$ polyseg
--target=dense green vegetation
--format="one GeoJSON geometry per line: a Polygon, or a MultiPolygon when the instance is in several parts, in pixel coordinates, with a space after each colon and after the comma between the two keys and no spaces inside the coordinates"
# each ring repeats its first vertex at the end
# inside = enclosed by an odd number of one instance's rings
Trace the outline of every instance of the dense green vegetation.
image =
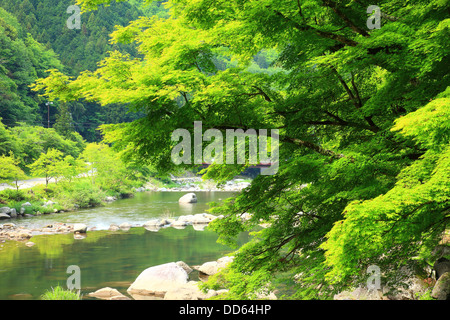
{"type": "MultiPolygon", "coordinates": [[[[100,124],[127,122],[142,116],[138,113],[129,113],[125,104],[113,104],[103,107],[96,103],[81,101],[67,103],[51,102],[31,90],[30,86],[39,78],[47,77],[47,70],[58,70],[74,76],[87,69],[95,69],[97,62],[106,56],[109,50],[124,50],[134,57],[138,54],[132,45],[109,44],[107,40],[116,25],[123,25],[143,14],[141,10],[142,2],[136,0],[134,4],[117,4],[82,16],[82,30],[71,30],[65,27],[68,16],[66,10],[72,1],[23,1],[19,4],[15,1],[2,1],[0,8],[0,183],[12,183],[16,191],[6,190],[0,193],[0,202],[20,210],[20,204],[27,200],[33,204],[25,213],[50,212],[54,209],[43,206],[49,198],[57,202],[56,210],[69,210],[101,204],[106,195],[120,196],[131,194],[133,187],[141,186],[149,171],[147,167],[126,165],[105,145],[89,145],[86,141],[98,141],[102,139],[97,129],[100,124]],[[22,181],[33,177],[45,177],[46,188],[37,187],[29,192],[19,191],[22,181]],[[96,153],[95,148],[101,148],[102,160],[88,168],[85,163],[91,160],[87,153],[96,153]],[[86,175],[93,170],[98,173],[95,184],[91,178],[78,176],[86,175]],[[55,185],[48,184],[56,181],[55,185]]],[[[162,6],[156,6],[150,13],[167,12],[162,6]]]]}
{"type": "Polygon", "coordinates": [[[0,203],[20,211],[22,202],[30,202],[32,206],[26,208],[28,214],[49,213],[55,210],[72,210],[101,205],[106,196],[124,197],[133,193],[133,188],[141,187],[147,180],[151,174],[156,175],[146,166],[139,166],[131,162],[126,164],[120,159],[119,154],[115,152],[106,144],[92,143],[88,144],[75,132],[70,132],[69,139],[61,135],[53,128],[49,129],[37,126],[29,126],[24,124],[8,129],[0,121],[0,183],[9,183],[17,189],[0,191],[0,203]],[[45,185],[36,186],[29,190],[19,190],[26,180],[32,177],[45,178],[45,185]],[[43,206],[50,199],[58,204],[51,207],[43,206]]]}
{"type": "MultiPolygon", "coordinates": [[[[171,133],[178,128],[193,130],[193,121],[202,121],[204,129],[280,129],[280,167],[277,175],[256,177],[250,188],[212,211],[227,217],[212,224],[222,242],[232,244],[241,231],[250,230],[262,221],[270,222],[271,226],[257,233],[254,240],[240,248],[230,269],[210,281],[209,286],[220,284],[230,287],[230,298],[250,298],[257,288],[269,286],[275,275],[296,276],[292,298],[328,298],[345,288],[364,283],[368,265],[375,264],[382,269],[385,283],[399,287],[402,280],[395,276],[403,265],[422,269],[433,261],[432,250],[440,241],[449,221],[450,160],[449,137],[449,57],[447,4],[439,0],[404,2],[389,0],[377,2],[384,14],[380,29],[369,30],[366,25],[368,1],[283,1],[277,0],[245,1],[171,0],[169,4],[171,18],[143,17],[115,30],[111,36],[112,44],[135,44],[139,53],[138,59],[120,51],[111,52],[94,71],[86,71],[75,79],[70,79],[60,71],[54,70],[49,77],[37,81],[36,90],[44,90],[48,99],[67,103],[83,99],[103,104],[128,104],[130,109],[147,115],[129,124],[102,126],[106,140],[127,159],[154,165],[160,172],[179,169],[171,160],[171,133]],[[259,52],[277,53],[272,72],[255,72],[249,68],[259,52]],[[249,222],[239,218],[246,211],[253,215],[249,222]],[[219,66],[218,59],[228,63],[219,66]]],[[[246,165],[212,165],[205,176],[223,182],[240,172],[246,165]]],[[[84,11],[96,9],[99,4],[114,2],[102,0],[78,0],[84,11]]]]}
{"type": "Polygon", "coordinates": [[[43,100],[30,90],[28,86],[39,77],[45,76],[45,71],[49,69],[58,69],[62,71],[63,67],[57,56],[52,50],[37,42],[31,35],[26,33],[18,22],[16,18],[0,7],[0,96],[2,104],[0,111],[1,121],[9,126],[21,121],[34,124],[40,122],[40,105],[43,100]]]}
{"type": "Polygon", "coordinates": [[[95,129],[102,123],[118,123],[138,119],[140,114],[128,114],[125,105],[112,105],[102,108],[98,104],[81,101],[62,106],[57,103],[48,106],[46,101],[28,88],[37,78],[46,76],[46,70],[53,69],[64,70],[68,75],[75,76],[86,69],[95,70],[98,61],[105,57],[108,51],[119,49],[129,53],[133,56],[137,54],[135,47],[128,45],[112,45],[108,43],[108,37],[116,25],[124,25],[144,14],[138,7],[139,1],[134,6],[126,3],[111,6],[82,16],[82,30],[71,30],[65,27],[68,18],[67,7],[73,3],[69,0],[59,1],[22,1],[18,6],[17,1],[1,0],[0,5],[0,79],[0,92],[3,104],[0,115],[7,126],[16,126],[19,122],[53,127],[57,126],[59,117],[70,114],[70,122],[76,132],[81,134],[87,141],[98,141],[102,139],[95,129]]]}
{"type": "MultiPolygon", "coordinates": [[[[0,165],[0,181],[21,180],[26,173],[53,179],[57,176],[57,183],[35,188],[32,193],[12,189],[0,193],[0,201],[19,209],[21,201],[34,201],[30,211],[45,210],[44,201],[53,198],[62,209],[99,205],[105,196],[127,194],[154,173],[163,174],[194,168],[190,165],[178,166],[171,161],[172,131],[183,128],[193,132],[193,121],[202,121],[203,129],[278,129],[280,134],[279,169],[276,175],[258,176],[246,190],[211,210],[226,217],[211,224],[223,243],[233,245],[241,231],[254,230],[261,222],[270,223],[269,227],[255,233],[254,239],[239,249],[232,266],[208,280],[204,288],[229,287],[229,299],[253,298],[256,291],[284,281],[293,293],[288,298],[328,299],[341,290],[366,282],[368,265],[378,265],[383,272],[383,283],[395,287],[401,286],[400,269],[406,265],[422,272],[436,260],[432,249],[441,241],[450,219],[450,143],[449,32],[448,3],[438,0],[419,0],[411,2],[392,0],[378,1],[382,13],[381,28],[369,30],[366,26],[368,1],[303,0],[223,1],[195,0],[148,1],[77,0],[83,10],[81,31],[64,28],[69,0],[20,1],[0,0],[0,165]],[[251,213],[251,220],[240,219],[244,213],[251,213]]],[[[245,169],[247,165],[214,164],[207,169],[204,177],[223,183],[245,169]]]]}
{"type": "MultiPolygon", "coordinates": [[[[0,92],[3,104],[0,114],[3,123],[12,127],[21,122],[33,125],[56,128],[60,133],[70,127],[89,142],[100,142],[101,136],[96,129],[101,124],[130,122],[143,116],[142,112],[132,113],[128,112],[127,103],[109,104],[103,107],[95,102],[82,99],[64,104],[55,102],[51,104],[28,88],[37,78],[46,77],[46,70],[57,69],[70,76],[76,76],[86,70],[95,70],[99,61],[108,56],[108,52],[117,50],[129,54],[132,59],[140,56],[133,43],[109,43],[109,34],[115,30],[115,26],[124,26],[141,16],[168,18],[168,10],[163,5],[164,1],[156,1],[146,4],[144,0],[135,0],[129,2],[113,3],[109,6],[101,6],[98,10],[83,13],[81,17],[81,29],[67,29],[66,22],[70,15],[66,12],[69,5],[73,4],[71,0],[56,1],[52,0],[25,0],[20,2],[9,0],[0,0],[0,29],[2,27],[0,51],[0,92]]],[[[262,51],[256,58],[251,68],[257,73],[268,69],[273,57],[272,52],[262,51]]],[[[224,69],[236,63],[224,55],[215,57],[215,63],[224,69]]]]}

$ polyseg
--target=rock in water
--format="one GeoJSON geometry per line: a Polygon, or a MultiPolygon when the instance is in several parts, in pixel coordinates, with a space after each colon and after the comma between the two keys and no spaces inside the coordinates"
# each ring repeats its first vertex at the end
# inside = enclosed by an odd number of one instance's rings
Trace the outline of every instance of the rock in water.
{"type": "Polygon", "coordinates": [[[126,291],[134,297],[154,295],[164,296],[166,292],[180,287],[186,284],[188,280],[188,274],[184,269],[172,261],[171,263],[156,266],[148,268],[141,273],[126,291]]]}
{"type": "Polygon", "coordinates": [[[197,198],[195,193],[189,193],[183,196],[179,199],[179,203],[197,203],[197,198]]]}
{"type": "Polygon", "coordinates": [[[195,224],[209,224],[211,221],[211,219],[205,216],[207,215],[203,213],[204,214],[196,214],[193,216],[192,223],[195,224]]]}
{"type": "Polygon", "coordinates": [[[119,226],[120,229],[123,230],[127,231],[128,230],[131,228],[131,224],[130,224],[126,222],[122,223],[119,226]]]}
{"type": "Polygon", "coordinates": [[[73,228],[73,232],[86,233],[87,231],[87,226],[85,224],[77,223],[78,224],[74,224],[73,228]]]}
{"type": "Polygon", "coordinates": [[[108,230],[111,231],[116,231],[120,230],[119,226],[115,224],[111,224],[108,230]]]}
{"type": "Polygon", "coordinates": [[[11,218],[8,214],[4,213],[0,213],[0,220],[5,219],[11,219],[11,218]]]}
{"type": "Polygon", "coordinates": [[[165,225],[165,221],[163,221],[160,219],[153,219],[148,221],[143,224],[143,227],[161,227],[165,225]]]}
{"type": "Polygon", "coordinates": [[[97,290],[97,291],[89,293],[88,296],[94,297],[96,298],[110,300],[115,297],[114,301],[115,300],[119,297],[124,298],[128,298],[122,294],[116,289],[108,287],[97,290]]]}

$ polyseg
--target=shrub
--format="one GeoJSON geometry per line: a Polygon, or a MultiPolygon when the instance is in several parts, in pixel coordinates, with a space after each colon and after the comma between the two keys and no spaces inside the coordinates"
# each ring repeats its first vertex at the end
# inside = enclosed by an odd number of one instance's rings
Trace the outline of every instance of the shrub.
{"type": "Polygon", "coordinates": [[[50,291],[51,290],[47,290],[41,297],[42,300],[81,300],[81,296],[79,292],[71,291],[73,290],[66,290],[62,288],[62,287],[58,285],[50,291]]]}
{"type": "Polygon", "coordinates": [[[97,186],[93,186],[89,181],[80,179],[73,182],[69,184],[65,184],[64,187],[59,190],[59,194],[55,197],[57,202],[61,205],[66,208],[73,208],[77,206],[80,208],[86,208],[101,205],[103,200],[105,196],[104,192],[99,188],[97,186]]]}
{"type": "Polygon", "coordinates": [[[9,189],[4,189],[0,194],[0,199],[4,200],[6,202],[17,201],[15,202],[27,200],[27,197],[25,193],[21,190],[9,189]]]}

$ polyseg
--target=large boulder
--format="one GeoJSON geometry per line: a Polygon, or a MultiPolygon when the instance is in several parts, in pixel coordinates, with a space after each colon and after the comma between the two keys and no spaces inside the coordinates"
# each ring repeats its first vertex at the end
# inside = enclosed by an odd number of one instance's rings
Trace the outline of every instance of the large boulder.
{"type": "Polygon", "coordinates": [[[188,274],[183,268],[174,262],[173,262],[148,268],[141,273],[126,291],[136,299],[142,299],[143,296],[156,296],[163,297],[167,291],[174,290],[188,283],[188,274]]]}
{"type": "Polygon", "coordinates": [[[189,193],[187,194],[186,194],[179,199],[179,203],[197,203],[197,198],[195,193],[189,193]]]}
{"type": "Polygon", "coordinates": [[[450,272],[445,272],[447,273],[442,274],[437,281],[432,291],[432,292],[431,296],[434,298],[438,300],[450,300],[450,272]]]}

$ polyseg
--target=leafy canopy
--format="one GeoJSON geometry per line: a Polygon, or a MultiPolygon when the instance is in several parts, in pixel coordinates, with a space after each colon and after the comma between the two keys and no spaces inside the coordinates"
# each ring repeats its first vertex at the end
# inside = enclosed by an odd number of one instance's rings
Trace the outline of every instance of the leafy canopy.
{"type": "MultiPolygon", "coordinates": [[[[262,288],[277,274],[295,277],[293,298],[329,298],[335,292],[363,281],[368,264],[377,264],[387,274],[406,262],[424,266],[432,249],[440,240],[449,220],[449,143],[448,108],[449,22],[446,3],[440,0],[405,2],[386,0],[377,2],[383,15],[381,29],[368,30],[366,25],[368,1],[307,0],[303,1],[274,0],[254,1],[171,0],[167,5],[170,9],[170,18],[140,18],[123,27],[118,27],[111,35],[112,43],[135,43],[141,56],[137,58],[115,50],[101,61],[95,71],[85,71],[74,80],[54,69],[47,78],[37,80],[35,90],[44,90],[46,98],[64,101],[83,99],[104,104],[127,103],[130,110],[143,112],[146,116],[129,124],[103,126],[103,132],[107,140],[128,159],[149,163],[164,173],[178,168],[169,160],[172,147],[171,134],[177,128],[193,129],[193,121],[202,121],[203,128],[232,129],[280,129],[280,168],[275,176],[258,176],[248,189],[211,210],[226,217],[210,225],[220,236],[219,241],[232,244],[241,231],[254,229],[261,221],[271,225],[255,234],[254,240],[240,248],[223,284],[229,285],[232,297],[249,298],[257,287],[262,288]],[[256,73],[249,68],[253,57],[263,50],[277,51],[276,72],[256,73]],[[225,61],[224,55],[231,61],[227,68],[219,68],[217,61],[225,61]],[[250,220],[240,219],[245,212],[253,214],[250,220]]],[[[212,165],[206,176],[223,181],[239,172],[244,166],[212,165]]],[[[84,9],[92,9],[105,0],[78,0],[84,9]]]]}

